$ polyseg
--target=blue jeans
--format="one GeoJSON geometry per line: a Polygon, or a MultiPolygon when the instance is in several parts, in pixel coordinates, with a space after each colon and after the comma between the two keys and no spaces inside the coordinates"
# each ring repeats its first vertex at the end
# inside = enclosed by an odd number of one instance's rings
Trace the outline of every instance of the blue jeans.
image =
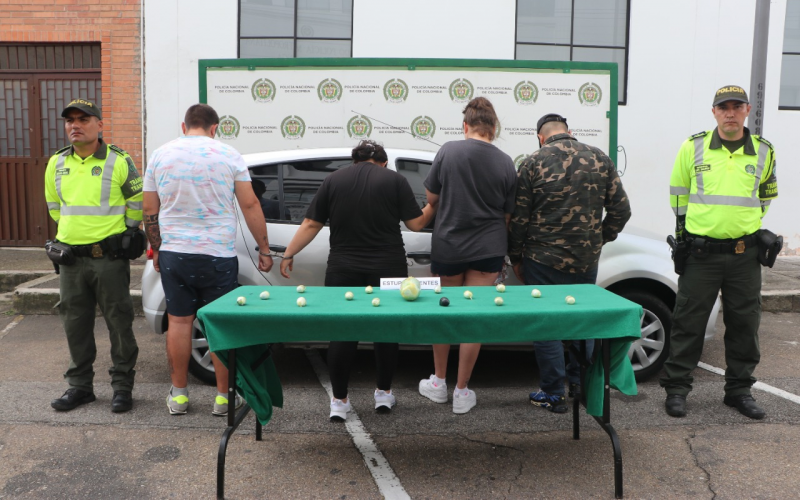
{"type": "MultiPolygon", "coordinates": [[[[569,383],[580,384],[580,365],[576,356],[570,351],[569,355],[570,361],[568,367],[565,362],[564,347],[561,341],[534,341],[535,354],[540,373],[540,389],[551,395],[565,396],[564,381],[568,377],[569,383]]],[[[597,275],[597,268],[581,274],[566,273],[524,257],[523,261],[522,272],[525,284],[530,285],[587,284],[595,284],[597,275]]],[[[591,358],[594,345],[593,340],[586,340],[587,359],[591,358]]],[[[576,347],[580,349],[580,341],[573,341],[576,347]]]]}

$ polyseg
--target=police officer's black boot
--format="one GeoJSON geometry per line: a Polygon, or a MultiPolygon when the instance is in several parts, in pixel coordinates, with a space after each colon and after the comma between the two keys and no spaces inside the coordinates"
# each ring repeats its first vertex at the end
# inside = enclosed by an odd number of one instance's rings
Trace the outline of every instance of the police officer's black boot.
{"type": "Polygon", "coordinates": [[[675,394],[671,394],[666,397],[665,404],[666,413],[671,416],[680,418],[686,416],[686,396],[675,394]]]}

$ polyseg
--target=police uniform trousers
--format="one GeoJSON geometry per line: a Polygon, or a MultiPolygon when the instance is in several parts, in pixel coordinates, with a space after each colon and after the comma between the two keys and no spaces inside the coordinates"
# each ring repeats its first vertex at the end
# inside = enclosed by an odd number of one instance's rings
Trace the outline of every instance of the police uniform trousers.
{"type": "Polygon", "coordinates": [[[724,392],[730,396],[750,394],[750,389],[756,380],[752,374],[760,359],[758,332],[761,314],[761,268],[757,258],[758,249],[754,246],[741,254],[727,253],[709,254],[704,257],[690,256],[687,261],[684,274],[680,276],[671,332],[669,353],[660,382],[668,394],[686,395],[691,391],[693,379],[691,374],[701,358],[707,321],[720,289],[722,293],[723,318],[725,326],[724,342],[726,363],[724,392]]]}
{"type": "Polygon", "coordinates": [[[60,299],[59,313],[66,333],[70,355],[70,365],[64,376],[70,387],[92,392],[94,374],[93,365],[97,352],[94,334],[96,306],[100,308],[109,331],[112,366],[109,370],[112,388],[116,390],[131,391],[134,384],[135,366],[138,355],[138,348],[132,329],[134,315],[130,291],[130,262],[126,259],[110,259],[107,255],[100,258],[76,257],[76,263],[70,266],[60,266],[60,299]]]}

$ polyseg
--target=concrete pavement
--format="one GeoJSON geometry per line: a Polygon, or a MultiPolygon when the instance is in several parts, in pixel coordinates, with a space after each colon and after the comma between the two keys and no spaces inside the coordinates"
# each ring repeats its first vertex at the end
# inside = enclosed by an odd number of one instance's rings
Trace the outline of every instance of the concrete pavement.
{"type": "MultiPolygon", "coordinates": [[[[214,389],[190,380],[190,414],[178,417],[168,415],[164,402],[169,382],[162,337],[151,332],[141,317],[133,323],[140,349],[134,410],[125,414],[110,413],[111,390],[105,370],[109,363],[107,331],[102,321],[97,322],[96,402],[69,412],[54,412],[48,403],[66,388],[61,378],[68,356],[58,317],[9,315],[9,303],[0,304],[0,411],[0,498],[209,498],[215,493],[216,452],[225,422],[210,415],[214,389]]],[[[532,353],[482,352],[471,385],[478,394],[478,406],[467,415],[454,415],[449,405],[436,405],[416,395],[416,384],[432,366],[430,352],[402,352],[394,385],[399,403],[391,415],[374,414],[371,404],[375,368],[371,352],[359,352],[350,384],[355,411],[410,498],[613,498],[613,471],[608,437],[584,414],[580,441],[572,441],[570,415],[556,415],[528,404],[527,393],[536,387],[532,353]]],[[[723,377],[698,368],[686,418],[673,419],[663,413],[663,393],[655,379],[639,384],[639,396],[611,395],[612,420],[623,446],[625,498],[794,498],[800,486],[800,462],[796,461],[800,438],[800,404],[759,390],[753,393],[769,414],[763,422],[749,420],[722,404],[723,377]]],[[[287,402],[265,429],[264,442],[255,442],[251,414],[229,445],[226,488],[228,498],[380,498],[380,493],[345,426],[327,422],[327,396],[302,349],[277,349],[275,355],[287,402]]],[[[797,365],[800,360],[800,321],[796,314],[766,313],[761,326],[762,362],[755,373],[760,382],[800,395],[797,365]]],[[[719,334],[706,345],[703,362],[724,367],[722,321],[719,334]]]]}

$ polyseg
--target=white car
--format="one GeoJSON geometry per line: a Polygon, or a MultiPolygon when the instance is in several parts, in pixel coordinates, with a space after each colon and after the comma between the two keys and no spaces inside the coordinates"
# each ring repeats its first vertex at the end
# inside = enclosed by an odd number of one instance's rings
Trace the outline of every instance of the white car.
{"type": "MultiPolygon", "coordinates": [[[[291,281],[279,275],[280,256],[296,232],[316,191],[329,173],[351,164],[350,148],[294,150],[244,155],[252,178],[262,181],[266,186],[264,209],[271,251],[278,255],[270,273],[263,273],[257,270],[258,248],[237,207],[238,228],[235,246],[239,262],[239,283],[243,285],[323,285],[329,249],[329,231],[327,227],[304,249],[295,262],[291,281]]],[[[638,381],[658,373],[667,356],[677,282],[667,244],[662,240],[634,235],[631,229],[603,248],[598,271],[597,284],[642,306],[641,339],[634,342],[628,352],[638,381]]],[[[421,207],[426,201],[424,182],[434,158],[434,153],[422,151],[387,149],[389,160],[388,167],[402,174],[409,182],[421,207]]],[[[142,302],[148,324],[159,334],[167,330],[166,302],[159,275],[148,261],[142,279],[142,302]]],[[[410,276],[430,276],[430,232],[411,233],[401,224],[410,276]]],[[[208,352],[207,343],[201,332],[195,328],[190,371],[203,381],[214,383],[214,370],[208,352]]],[[[707,324],[706,338],[713,336],[720,303],[718,299],[707,324]]],[[[507,284],[519,284],[512,272],[507,284]]]]}

